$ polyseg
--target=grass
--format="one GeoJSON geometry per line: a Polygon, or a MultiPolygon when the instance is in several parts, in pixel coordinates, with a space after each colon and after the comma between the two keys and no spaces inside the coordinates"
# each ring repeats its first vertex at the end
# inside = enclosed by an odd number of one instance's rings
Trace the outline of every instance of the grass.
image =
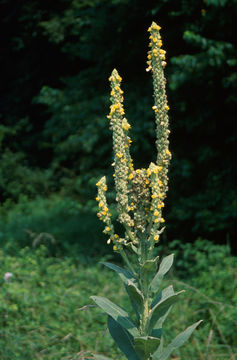
{"type": "MultiPolygon", "coordinates": [[[[88,298],[92,295],[99,295],[107,297],[118,304],[130,308],[120,281],[114,273],[91,261],[85,262],[85,259],[79,256],[59,258],[49,256],[46,246],[41,246],[37,249],[24,248],[16,255],[10,255],[0,250],[0,259],[1,265],[0,278],[3,278],[5,272],[12,272],[13,276],[10,282],[1,281],[0,302],[0,360],[20,360],[24,359],[65,360],[83,359],[92,352],[101,353],[118,360],[123,358],[115,346],[106,328],[106,316],[98,309],[92,306],[86,307],[93,302],[88,298]]],[[[188,293],[172,310],[172,315],[166,325],[167,342],[183,329],[193,322],[203,318],[203,324],[195,332],[190,341],[177,353],[173,359],[179,360],[200,359],[210,360],[225,359],[232,360],[236,358],[237,348],[235,336],[237,321],[237,297],[234,280],[237,268],[236,259],[230,256],[227,259],[221,246],[216,253],[219,263],[209,265],[204,260],[205,246],[196,245],[197,256],[202,254],[201,266],[196,274],[191,271],[190,279],[186,278],[184,283],[179,277],[179,268],[170,277],[169,282],[173,283],[176,290],[185,288],[188,293]]],[[[206,252],[206,259],[214,251],[210,244],[206,252]]],[[[186,262],[182,262],[182,267],[180,271],[184,271],[186,262]]],[[[177,252],[177,264],[181,260],[177,252]]],[[[191,253],[190,249],[185,251],[191,253]]],[[[193,263],[193,267],[198,266],[193,263]]]]}

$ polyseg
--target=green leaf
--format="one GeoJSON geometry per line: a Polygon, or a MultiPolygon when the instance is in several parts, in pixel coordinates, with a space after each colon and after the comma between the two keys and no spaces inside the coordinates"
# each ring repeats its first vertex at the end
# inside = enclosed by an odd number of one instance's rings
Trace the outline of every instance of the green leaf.
{"type": "Polygon", "coordinates": [[[155,337],[161,339],[162,337],[162,329],[161,327],[157,328],[156,327],[152,329],[154,330],[152,330],[150,335],[153,337],[155,337]]]}
{"type": "Polygon", "coordinates": [[[151,305],[151,308],[153,308],[156,304],[162,300],[164,300],[174,294],[173,286],[171,285],[167,287],[158,293],[158,294],[155,298],[151,305]]]}
{"type": "Polygon", "coordinates": [[[181,333],[170,343],[162,354],[158,354],[156,351],[152,357],[152,360],[165,360],[169,357],[172,352],[182,346],[189,338],[195,329],[202,321],[203,320],[200,320],[187,328],[186,330],[181,333]]]}
{"type": "Polygon", "coordinates": [[[149,358],[149,356],[153,354],[156,350],[160,344],[160,339],[148,336],[144,336],[146,337],[140,337],[134,338],[135,348],[135,349],[137,353],[140,357],[141,359],[145,359],[149,358]]]}
{"type": "Polygon", "coordinates": [[[165,338],[161,337],[160,342],[160,344],[158,348],[152,356],[152,360],[158,360],[160,355],[161,355],[163,350],[164,339],[165,338]]]}
{"type": "Polygon", "coordinates": [[[108,327],[111,335],[114,340],[120,349],[125,355],[129,360],[139,360],[134,348],[134,339],[129,333],[126,329],[125,329],[116,321],[110,316],[108,316],[108,327]]]}
{"type": "MultiPolygon", "coordinates": [[[[163,316],[160,317],[154,326],[153,331],[152,329],[151,335],[155,337],[161,338],[162,332],[162,326],[170,311],[172,307],[172,306],[173,305],[169,306],[163,316]]],[[[158,302],[163,301],[173,295],[174,295],[174,293],[173,286],[171,285],[161,291],[157,296],[153,302],[151,306],[153,308],[158,302]]]]}
{"type": "Polygon", "coordinates": [[[159,267],[159,269],[157,273],[151,282],[149,289],[154,293],[158,291],[159,288],[164,276],[170,269],[173,263],[174,255],[175,254],[171,254],[163,259],[159,267]]]}
{"type": "Polygon", "coordinates": [[[115,320],[123,327],[130,332],[131,335],[135,336],[139,336],[139,334],[138,330],[126,311],[120,307],[109,300],[105,298],[98,296],[91,296],[90,298],[101,308],[109,315],[115,320]]]}
{"type": "Polygon", "coordinates": [[[131,303],[137,315],[138,319],[140,318],[140,314],[143,312],[143,308],[144,298],[142,293],[136,286],[133,282],[129,281],[127,282],[129,283],[125,284],[125,287],[130,298],[131,303]]]}
{"type": "Polygon", "coordinates": [[[154,269],[156,269],[156,265],[159,258],[159,257],[158,255],[155,259],[151,260],[147,260],[143,263],[141,267],[141,271],[142,275],[152,273],[154,273],[154,269]]]}
{"type": "Polygon", "coordinates": [[[131,272],[116,265],[111,263],[106,262],[102,262],[102,264],[111,269],[117,272],[120,277],[124,283],[127,283],[129,281],[136,283],[137,283],[137,280],[134,274],[131,272]]]}
{"type": "Polygon", "coordinates": [[[130,247],[130,249],[134,251],[138,256],[139,254],[140,256],[141,252],[140,248],[138,248],[134,245],[131,243],[130,244],[129,242],[128,247],[130,247]]]}
{"type": "Polygon", "coordinates": [[[154,327],[155,327],[158,320],[165,315],[171,305],[177,301],[177,297],[182,293],[184,292],[183,290],[179,292],[174,294],[163,300],[162,300],[155,305],[152,310],[148,318],[149,326],[149,333],[151,333],[154,327]]]}

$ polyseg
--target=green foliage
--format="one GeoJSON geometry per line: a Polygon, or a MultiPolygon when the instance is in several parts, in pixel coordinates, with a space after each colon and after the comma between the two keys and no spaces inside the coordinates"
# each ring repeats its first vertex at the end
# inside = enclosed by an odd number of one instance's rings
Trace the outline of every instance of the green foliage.
{"type": "Polygon", "coordinates": [[[21,194],[33,197],[61,191],[63,195],[79,198],[85,204],[93,193],[90,180],[106,170],[111,160],[110,151],[111,143],[108,130],[104,120],[108,99],[106,95],[107,75],[118,63],[119,54],[125,54],[120,61],[121,72],[126,81],[126,98],[125,109],[133,127],[135,163],[140,167],[153,158],[154,128],[152,121],[151,101],[148,95],[151,91],[144,68],[145,35],[142,30],[154,19],[165,25],[165,43],[168,50],[167,74],[171,107],[171,130],[176,134],[171,139],[173,158],[169,196],[168,213],[169,225],[166,231],[171,239],[177,234],[186,241],[197,238],[200,234],[215,241],[224,241],[227,235],[234,244],[237,212],[235,183],[237,174],[235,165],[236,141],[235,110],[236,100],[236,52],[234,34],[234,20],[237,8],[234,0],[180,1],[175,3],[170,0],[143,2],[137,0],[91,1],[59,1],[49,5],[38,0],[19,2],[11,13],[12,5],[8,0],[1,3],[1,13],[4,20],[1,30],[4,35],[2,46],[5,50],[0,60],[3,69],[1,103],[1,160],[3,171],[1,178],[1,201],[12,200],[19,201],[21,194]],[[7,171],[8,161],[12,171],[7,171]],[[127,42],[127,33],[131,36],[127,42]],[[208,168],[208,173],[202,170],[208,168]]]}
{"type": "Polygon", "coordinates": [[[81,310],[88,302],[90,287],[92,286],[99,292],[105,283],[105,277],[111,281],[115,293],[117,293],[117,285],[110,273],[100,275],[97,266],[85,266],[83,257],[78,257],[74,262],[69,258],[60,259],[48,256],[48,250],[44,245],[34,251],[28,248],[22,249],[17,256],[9,256],[0,250],[1,274],[1,280],[5,272],[10,271],[14,274],[10,282],[1,281],[0,304],[0,334],[0,356],[2,360],[21,359],[61,359],[66,357],[79,359],[87,351],[95,347],[100,351],[106,352],[106,348],[111,344],[108,335],[104,335],[99,329],[104,320],[99,317],[95,325],[90,307],[81,310]]]}
{"type": "Polygon", "coordinates": [[[101,225],[97,222],[95,211],[91,205],[86,207],[69,197],[52,196],[47,199],[38,197],[34,200],[30,200],[26,197],[22,196],[20,202],[14,206],[10,203],[6,202],[0,209],[1,245],[6,251],[12,254],[16,254],[19,249],[27,245],[31,247],[37,247],[42,244],[48,245],[51,254],[55,255],[68,254],[73,254],[73,252],[86,256],[100,256],[108,251],[101,232],[101,225]]]}
{"type": "Polygon", "coordinates": [[[7,149],[1,154],[0,159],[1,164],[0,171],[0,185],[1,197],[3,201],[9,201],[13,203],[21,201],[22,196],[29,199],[34,198],[39,194],[46,195],[51,191],[51,171],[49,170],[32,169],[28,166],[25,158],[25,154],[18,152],[13,152],[7,149]]]}
{"type": "Polygon", "coordinates": [[[195,329],[200,323],[201,321],[198,322],[190,326],[184,331],[175,338],[167,347],[164,352],[160,354],[159,350],[158,348],[158,353],[154,353],[153,357],[151,358],[154,360],[166,360],[172,352],[182,346],[189,338],[195,329]]]}
{"type": "MultiPolygon", "coordinates": [[[[21,250],[17,255],[9,255],[0,250],[0,279],[8,272],[12,272],[13,276],[9,283],[0,281],[0,356],[2,360],[17,360],[28,359],[53,360],[90,358],[89,353],[94,350],[99,354],[105,354],[105,358],[109,358],[122,360],[108,332],[103,331],[106,325],[105,317],[101,315],[99,309],[87,307],[82,310],[78,310],[89,304],[91,288],[100,295],[109,296],[113,302],[118,302],[130,312],[131,308],[121,287],[116,274],[104,267],[94,265],[94,261],[85,263],[85,259],[79,256],[60,258],[50,257],[46,247],[42,246],[34,251],[26,248],[21,250]]],[[[206,240],[203,252],[199,240],[192,245],[192,253],[197,253],[202,265],[194,270],[190,279],[186,279],[186,283],[179,284],[180,278],[173,275],[167,282],[174,282],[176,288],[186,288],[186,296],[176,304],[176,311],[170,311],[170,322],[164,323],[166,335],[164,347],[168,346],[175,334],[184,331],[184,325],[180,323],[180,315],[185,323],[194,323],[194,315],[202,317],[205,321],[192,336],[192,341],[174,352],[175,356],[185,360],[198,360],[208,358],[212,360],[230,360],[236,352],[236,329],[237,299],[233,277],[237,270],[236,258],[230,256],[228,246],[215,246],[206,240]]],[[[176,268],[175,275],[187,268],[191,270],[189,258],[176,254],[176,268]]],[[[192,266],[198,266],[190,252],[189,244],[182,246],[182,252],[189,253],[192,259],[192,266]]]]}
{"type": "Polygon", "coordinates": [[[114,340],[122,352],[124,353],[127,358],[134,360],[139,360],[139,359],[135,351],[133,344],[133,338],[130,334],[129,332],[110,316],[108,316],[108,328],[111,335],[114,340]]]}

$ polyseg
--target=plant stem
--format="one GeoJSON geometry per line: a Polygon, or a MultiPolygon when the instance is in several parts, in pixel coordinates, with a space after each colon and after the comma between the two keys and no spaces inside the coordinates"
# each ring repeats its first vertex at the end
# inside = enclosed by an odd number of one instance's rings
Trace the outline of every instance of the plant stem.
{"type": "Polygon", "coordinates": [[[144,298],[144,302],[141,327],[141,332],[143,336],[149,335],[147,333],[147,321],[149,314],[149,300],[148,281],[147,272],[142,273],[141,269],[143,264],[147,260],[148,255],[147,248],[147,240],[145,237],[141,239],[141,263],[139,263],[140,270],[139,268],[139,270],[141,287],[144,298]]]}
{"type": "Polygon", "coordinates": [[[136,275],[136,273],[131,263],[130,262],[124,249],[121,249],[120,252],[120,254],[126,264],[131,272],[136,275]]]}

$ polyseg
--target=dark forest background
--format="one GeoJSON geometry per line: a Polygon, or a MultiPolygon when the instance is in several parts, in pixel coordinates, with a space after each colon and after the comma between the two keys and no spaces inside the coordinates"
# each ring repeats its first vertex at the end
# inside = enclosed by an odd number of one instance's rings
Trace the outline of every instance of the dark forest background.
{"type": "Polygon", "coordinates": [[[153,105],[151,75],[145,71],[148,40],[147,29],[153,20],[162,26],[161,33],[168,60],[166,71],[170,109],[171,149],[173,156],[170,172],[170,183],[166,209],[167,226],[163,242],[177,239],[183,242],[192,242],[198,238],[205,238],[220,244],[230,243],[234,252],[237,229],[237,181],[236,150],[237,56],[235,30],[237,11],[237,2],[233,0],[158,0],[154,1],[124,0],[63,0],[51,1],[29,0],[20,1],[0,0],[1,24],[1,48],[0,63],[1,73],[0,124],[0,243],[10,252],[22,246],[46,242],[53,251],[64,253],[71,249],[82,253],[95,255],[107,251],[105,237],[100,233],[101,227],[96,217],[95,184],[100,176],[111,174],[112,150],[111,134],[108,126],[109,90],[108,77],[115,66],[123,78],[123,88],[125,92],[125,111],[132,126],[133,152],[136,167],[146,166],[155,158],[153,105]]]}

